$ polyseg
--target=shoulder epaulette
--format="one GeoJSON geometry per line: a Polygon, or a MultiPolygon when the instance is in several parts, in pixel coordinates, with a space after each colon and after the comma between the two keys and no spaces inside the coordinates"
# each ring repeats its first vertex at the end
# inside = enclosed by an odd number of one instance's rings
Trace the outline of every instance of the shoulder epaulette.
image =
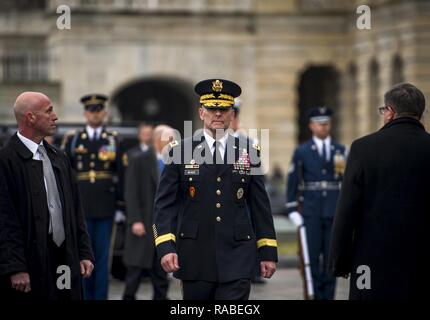
{"type": "Polygon", "coordinates": [[[170,141],[169,146],[173,148],[174,147],[180,144],[179,143],[177,140],[175,140],[171,142],[170,141]]]}
{"type": "Polygon", "coordinates": [[[62,139],[61,145],[61,149],[63,149],[64,150],[66,145],[69,140],[69,138],[70,138],[76,134],[76,130],[68,130],[64,135],[62,139]]]}
{"type": "Polygon", "coordinates": [[[76,130],[68,130],[65,134],[65,136],[72,136],[76,134],[76,130]]]}

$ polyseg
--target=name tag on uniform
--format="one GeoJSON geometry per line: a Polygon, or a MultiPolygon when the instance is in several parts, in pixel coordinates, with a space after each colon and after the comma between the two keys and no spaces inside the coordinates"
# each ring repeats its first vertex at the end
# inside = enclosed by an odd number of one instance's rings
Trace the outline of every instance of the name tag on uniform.
{"type": "Polygon", "coordinates": [[[184,171],[184,175],[199,175],[199,171],[198,169],[194,169],[192,170],[186,170],[184,171]]]}
{"type": "Polygon", "coordinates": [[[199,165],[197,164],[186,164],[185,167],[187,169],[199,169],[199,165]]]}

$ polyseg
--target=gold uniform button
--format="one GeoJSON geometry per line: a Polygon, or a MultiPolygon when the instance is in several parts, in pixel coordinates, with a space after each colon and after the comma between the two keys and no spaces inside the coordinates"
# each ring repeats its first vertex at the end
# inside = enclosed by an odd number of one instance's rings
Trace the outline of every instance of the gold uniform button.
{"type": "Polygon", "coordinates": [[[95,167],[95,163],[94,162],[90,162],[90,168],[94,168],[95,167]]]}
{"type": "Polygon", "coordinates": [[[221,206],[220,202],[219,204],[218,202],[216,205],[216,208],[220,208],[221,206]]]}
{"type": "Polygon", "coordinates": [[[218,177],[217,180],[217,182],[221,182],[221,177],[218,177]]]}
{"type": "Polygon", "coordinates": [[[216,221],[219,222],[221,221],[221,217],[217,216],[219,217],[216,217],[216,221]]]}
{"type": "Polygon", "coordinates": [[[218,189],[216,192],[217,195],[221,195],[221,190],[218,189]]]}
{"type": "Polygon", "coordinates": [[[90,159],[95,159],[96,157],[94,153],[93,154],[92,153],[90,157],[92,158],[90,159]]]}

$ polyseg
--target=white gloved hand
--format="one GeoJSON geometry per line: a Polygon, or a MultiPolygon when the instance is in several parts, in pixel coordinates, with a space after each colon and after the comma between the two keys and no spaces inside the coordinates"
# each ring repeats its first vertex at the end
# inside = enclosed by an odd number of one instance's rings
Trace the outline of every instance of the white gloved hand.
{"type": "Polygon", "coordinates": [[[297,227],[299,227],[303,225],[303,219],[300,213],[296,211],[289,213],[289,218],[292,223],[297,227]]]}
{"type": "Polygon", "coordinates": [[[126,219],[126,217],[123,211],[120,210],[116,210],[115,213],[114,219],[116,223],[120,223],[125,221],[126,219]]]}

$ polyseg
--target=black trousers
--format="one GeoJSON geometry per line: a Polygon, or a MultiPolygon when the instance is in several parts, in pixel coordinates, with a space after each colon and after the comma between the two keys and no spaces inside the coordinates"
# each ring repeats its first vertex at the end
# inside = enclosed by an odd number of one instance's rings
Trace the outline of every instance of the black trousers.
{"type": "Polygon", "coordinates": [[[215,282],[199,281],[182,281],[183,299],[186,300],[248,300],[250,292],[250,279],[241,279],[233,281],[224,283],[215,282]]]}
{"type": "Polygon", "coordinates": [[[157,258],[155,254],[154,255],[153,266],[151,270],[149,270],[134,266],[128,266],[125,281],[125,289],[123,297],[123,300],[135,300],[135,296],[140,284],[142,277],[146,275],[150,277],[153,289],[153,300],[166,300],[167,296],[168,286],[169,284],[166,272],[162,268],[160,263],[157,258]]]}

